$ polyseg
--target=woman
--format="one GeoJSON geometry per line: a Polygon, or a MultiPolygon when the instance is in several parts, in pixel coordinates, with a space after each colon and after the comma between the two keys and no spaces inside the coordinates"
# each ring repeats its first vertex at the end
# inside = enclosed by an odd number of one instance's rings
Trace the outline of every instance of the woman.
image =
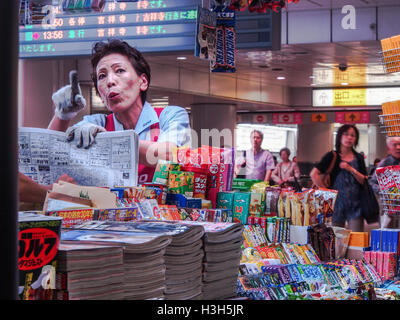
{"type": "Polygon", "coordinates": [[[363,156],[353,149],[358,145],[359,137],[359,130],[353,125],[347,124],[340,127],[338,130],[335,143],[335,151],[328,152],[312,170],[310,174],[313,181],[316,186],[338,190],[338,194],[335,205],[332,222],[334,226],[344,227],[347,220],[348,228],[355,232],[362,232],[364,227],[364,220],[361,210],[361,188],[366,178],[367,172],[363,156]],[[326,172],[334,159],[334,152],[336,152],[336,160],[333,165],[333,168],[329,175],[330,179],[330,186],[323,181],[323,176],[326,172]]]}
{"type": "MultiPolygon", "coordinates": [[[[139,136],[139,183],[151,182],[158,158],[168,160],[172,158],[171,148],[190,143],[189,119],[185,109],[175,106],[169,106],[162,109],[156,109],[146,102],[146,96],[150,83],[150,67],[140,52],[125,42],[117,39],[111,39],[106,42],[99,42],[94,45],[91,58],[92,70],[92,79],[97,92],[111,114],[107,116],[103,114],[96,114],[85,116],[83,120],[66,131],[68,140],[76,139],[77,146],[88,148],[94,141],[97,132],[133,129],[139,136]]],[[[67,129],[71,116],[67,115],[80,109],[72,106],[82,104],[82,100],[79,88],[71,81],[71,85],[62,88],[53,95],[53,101],[56,106],[56,111],[48,129],[63,131],[67,129]],[[77,94],[73,100],[69,98],[74,90],[77,94]]]]}
{"type": "Polygon", "coordinates": [[[289,148],[282,148],[279,153],[282,162],[278,163],[276,167],[272,173],[271,177],[273,181],[281,186],[289,186],[294,184],[295,178],[298,179],[300,178],[300,171],[298,165],[294,162],[289,160],[290,152],[289,148]]]}

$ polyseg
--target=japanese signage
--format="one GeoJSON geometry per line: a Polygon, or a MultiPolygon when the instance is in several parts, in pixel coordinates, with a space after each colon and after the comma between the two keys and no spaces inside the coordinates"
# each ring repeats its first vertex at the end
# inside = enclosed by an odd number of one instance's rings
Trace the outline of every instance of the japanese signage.
{"type": "MultiPolygon", "coordinates": [[[[99,41],[103,41],[111,37],[123,39],[143,52],[187,51],[194,50],[194,45],[196,29],[197,7],[202,2],[199,0],[140,0],[136,2],[107,2],[103,12],[95,13],[81,13],[66,14],[59,12],[57,8],[50,6],[52,13],[45,17],[42,24],[20,26],[19,39],[19,58],[45,57],[49,56],[90,55],[93,43],[99,41]]],[[[276,23],[276,32],[280,38],[280,27],[277,23],[279,17],[275,14],[272,20],[272,13],[264,14],[243,15],[240,20],[238,32],[244,37],[237,39],[240,48],[253,48],[258,47],[271,48],[272,30],[276,23]],[[255,31],[247,26],[247,19],[266,27],[255,31]]]]}
{"type": "Polygon", "coordinates": [[[317,89],[313,90],[313,101],[312,103],[314,107],[329,107],[336,106],[340,107],[347,106],[378,106],[385,102],[391,101],[400,100],[400,87],[378,87],[376,88],[359,88],[337,89],[317,89]]]}

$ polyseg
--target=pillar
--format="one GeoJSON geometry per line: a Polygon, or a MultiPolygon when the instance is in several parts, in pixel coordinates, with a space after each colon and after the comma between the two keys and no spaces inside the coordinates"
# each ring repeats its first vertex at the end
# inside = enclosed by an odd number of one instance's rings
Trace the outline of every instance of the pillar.
{"type": "Polygon", "coordinates": [[[1,261],[0,272],[1,276],[0,295],[0,300],[16,300],[18,297],[18,290],[17,239],[18,235],[17,228],[18,221],[17,212],[17,180],[18,145],[17,136],[18,80],[18,15],[19,1],[0,1],[0,29],[4,30],[2,38],[2,54],[1,65],[2,75],[1,79],[0,92],[2,99],[2,124],[0,127],[0,134],[2,154],[0,168],[0,172],[3,187],[0,196],[1,207],[0,212],[1,221],[0,224],[0,241],[1,261]]]}
{"type": "Polygon", "coordinates": [[[218,147],[234,147],[234,142],[236,123],[236,105],[232,104],[212,103],[197,103],[191,105],[191,126],[193,131],[192,134],[192,146],[195,148],[202,145],[212,145],[218,147]]]}
{"type": "Polygon", "coordinates": [[[333,125],[328,123],[315,123],[311,124],[304,124],[298,126],[297,160],[301,173],[307,176],[315,163],[319,161],[323,156],[327,152],[334,149],[333,134],[333,125]]]}

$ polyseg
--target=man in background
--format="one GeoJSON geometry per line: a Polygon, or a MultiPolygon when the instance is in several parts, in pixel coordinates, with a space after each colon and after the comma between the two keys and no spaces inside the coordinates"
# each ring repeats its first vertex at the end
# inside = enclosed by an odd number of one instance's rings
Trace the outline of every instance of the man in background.
{"type": "Polygon", "coordinates": [[[274,160],[272,154],[268,151],[261,148],[262,143],[263,139],[263,133],[258,130],[253,130],[250,135],[252,148],[245,151],[243,156],[238,158],[236,162],[235,169],[235,177],[237,177],[241,168],[245,168],[245,178],[248,179],[263,180],[261,181],[269,182],[272,172],[275,168],[274,160]]]}
{"type": "MultiPolygon", "coordinates": [[[[400,165],[400,137],[388,137],[386,140],[388,155],[379,162],[376,168],[389,166],[396,165],[400,165]]],[[[390,217],[386,215],[382,215],[381,224],[382,227],[396,228],[400,228],[400,217],[396,216],[392,216],[390,217]]],[[[376,174],[376,169],[369,182],[371,186],[378,198],[379,198],[379,185],[376,174]]]]}

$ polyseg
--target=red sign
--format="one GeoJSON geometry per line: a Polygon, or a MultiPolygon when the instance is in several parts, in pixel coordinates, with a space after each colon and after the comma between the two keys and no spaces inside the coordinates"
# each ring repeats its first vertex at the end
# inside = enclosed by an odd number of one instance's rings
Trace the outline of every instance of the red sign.
{"type": "Polygon", "coordinates": [[[58,251],[59,239],[58,235],[51,230],[44,228],[31,228],[19,232],[19,257],[18,264],[20,270],[32,270],[40,268],[46,265],[54,259],[58,251]]]}
{"type": "Polygon", "coordinates": [[[263,124],[267,122],[267,115],[265,114],[257,114],[253,116],[253,122],[256,123],[261,123],[263,124]]]}
{"type": "Polygon", "coordinates": [[[302,124],[302,114],[300,113],[274,113],[273,116],[273,123],[276,124],[302,124]]]}
{"type": "Polygon", "coordinates": [[[335,122],[338,123],[348,124],[359,123],[370,123],[370,115],[368,111],[365,111],[361,112],[336,112],[335,115],[335,122]]]}

